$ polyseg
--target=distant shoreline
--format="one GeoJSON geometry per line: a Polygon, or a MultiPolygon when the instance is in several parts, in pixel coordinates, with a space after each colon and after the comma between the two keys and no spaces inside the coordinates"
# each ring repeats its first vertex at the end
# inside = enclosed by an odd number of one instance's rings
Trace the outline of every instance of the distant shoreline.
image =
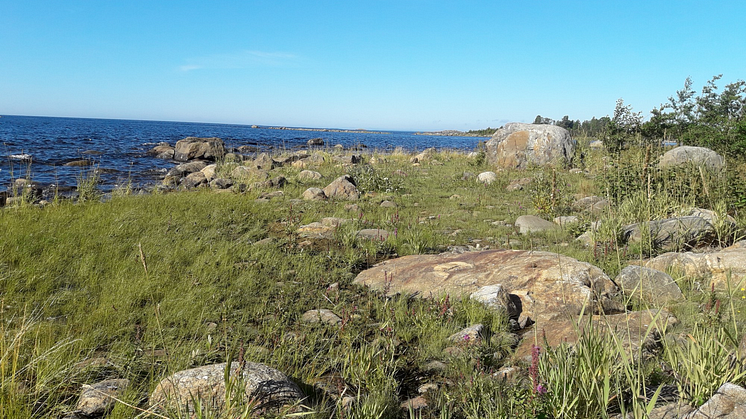
{"type": "Polygon", "coordinates": [[[256,129],[265,129],[288,130],[300,131],[323,132],[352,133],[380,134],[392,134],[392,132],[378,131],[372,131],[364,129],[340,129],[318,128],[305,128],[277,126],[267,126],[251,125],[251,128],[256,129]]]}
{"type": "Polygon", "coordinates": [[[469,137],[481,137],[488,138],[492,135],[482,135],[475,133],[466,132],[455,130],[442,130],[444,131],[424,132],[417,132],[413,135],[434,136],[448,136],[469,137]]]}

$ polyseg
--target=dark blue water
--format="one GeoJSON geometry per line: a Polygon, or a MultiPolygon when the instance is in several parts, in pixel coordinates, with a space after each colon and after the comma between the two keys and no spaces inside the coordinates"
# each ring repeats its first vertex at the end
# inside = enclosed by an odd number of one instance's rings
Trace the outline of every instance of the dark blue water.
{"type": "Polygon", "coordinates": [[[64,190],[76,186],[78,177],[95,167],[100,175],[101,189],[108,190],[130,181],[137,187],[144,187],[160,180],[168,169],[174,166],[177,162],[154,158],[146,153],[158,142],[167,142],[172,145],[188,136],[221,138],[229,149],[245,145],[255,146],[261,151],[302,148],[310,138],[323,138],[328,145],[341,144],[347,148],[363,144],[370,149],[387,150],[400,146],[411,151],[432,147],[470,150],[476,147],[481,138],[467,137],[423,136],[408,132],[375,133],[302,131],[289,129],[254,128],[244,125],[148,121],[16,116],[1,116],[0,121],[0,191],[7,189],[14,179],[28,177],[43,185],[57,185],[64,190]],[[68,162],[82,159],[92,160],[93,166],[87,168],[63,166],[68,162]]]}

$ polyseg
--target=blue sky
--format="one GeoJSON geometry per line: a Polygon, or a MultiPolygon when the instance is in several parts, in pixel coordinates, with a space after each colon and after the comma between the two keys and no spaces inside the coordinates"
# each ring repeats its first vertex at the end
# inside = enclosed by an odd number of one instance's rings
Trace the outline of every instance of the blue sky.
{"type": "Polygon", "coordinates": [[[99,1],[14,1],[0,0],[0,114],[190,121],[274,125],[407,130],[474,129],[499,126],[510,121],[532,122],[536,114],[558,119],[565,115],[581,120],[611,114],[619,97],[646,115],[682,87],[687,76],[691,76],[698,91],[712,76],[723,73],[721,85],[746,78],[746,1],[626,1],[622,2],[422,0],[330,1],[99,1]]]}

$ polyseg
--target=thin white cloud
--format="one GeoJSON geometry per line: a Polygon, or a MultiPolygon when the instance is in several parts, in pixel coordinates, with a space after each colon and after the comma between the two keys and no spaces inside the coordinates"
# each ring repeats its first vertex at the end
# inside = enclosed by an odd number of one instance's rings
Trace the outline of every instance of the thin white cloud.
{"type": "Polygon", "coordinates": [[[253,50],[244,50],[235,53],[221,54],[217,54],[189,59],[186,64],[179,67],[179,71],[191,71],[203,69],[239,69],[265,66],[276,67],[293,65],[297,63],[299,59],[298,55],[282,52],[269,52],[253,50]]]}

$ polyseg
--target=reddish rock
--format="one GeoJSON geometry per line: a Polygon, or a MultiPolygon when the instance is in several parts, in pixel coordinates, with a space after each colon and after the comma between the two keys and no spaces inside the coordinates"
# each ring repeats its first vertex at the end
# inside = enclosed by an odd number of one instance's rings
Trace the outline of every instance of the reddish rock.
{"type": "Polygon", "coordinates": [[[438,297],[448,294],[455,298],[469,295],[483,287],[501,284],[507,292],[518,297],[515,301],[520,302],[522,314],[536,321],[543,321],[564,315],[578,315],[584,307],[586,312],[593,310],[601,311],[618,310],[619,306],[609,298],[618,291],[616,286],[599,268],[572,258],[548,252],[515,250],[489,250],[478,252],[468,252],[460,254],[420,255],[407,256],[386,261],[360,273],[354,281],[391,294],[400,293],[417,294],[424,297],[438,297]]]}

